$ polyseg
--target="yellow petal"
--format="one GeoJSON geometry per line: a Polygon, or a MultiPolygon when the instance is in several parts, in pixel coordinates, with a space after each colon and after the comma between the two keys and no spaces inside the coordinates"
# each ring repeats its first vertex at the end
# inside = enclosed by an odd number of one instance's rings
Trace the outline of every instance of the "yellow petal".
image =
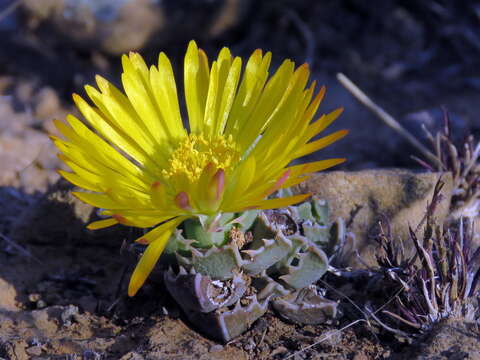
{"type": "Polygon", "coordinates": [[[240,131],[255,109],[255,107],[258,102],[260,93],[262,91],[268,76],[268,70],[271,59],[271,53],[269,52],[264,56],[262,58],[262,51],[258,48],[251,56],[248,61],[239,87],[238,93],[235,98],[232,107],[229,119],[226,125],[225,132],[227,134],[232,134],[235,138],[239,136],[240,131]]]}
{"type": "Polygon", "coordinates": [[[323,160],[297,165],[290,167],[291,171],[291,177],[297,177],[304,174],[308,174],[326,169],[332,167],[341,163],[345,162],[347,160],[344,158],[338,158],[334,159],[323,160]]]}
{"type": "Polygon", "coordinates": [[[335,120],[340,116],[344,109],[343,108],[339,108],[327,114],[321,116],[318,120],[311,124],[305,132],[304,142],[306,142],[325,129],[335,120]]]}
{"type": "Polygon", "coordinates": [[[145,149],[146,153],[151,153],[155,145],[155,142],[150,132],[143,121],[138,115],[126,95],[105,79],[100,76],[96,76],[97,84],[101,91],[99,92],[91,86],[86,86],[85,89],[90,98],[98,108],[101,113],[103,118],[107,119],[109,123],[121,132],[124,137],[128,139],[142,149],[145,149]]]}
{"type": "Polygon", "coordinates": [[[265,200],[258,202],[254,208],[261,210],[281,208],[295,204],[296,204],[305,200],[312,195],[310,194],[301,194],[297,195],[288,197],[271,199],[265,200]]]}
{"type": "Polygon", "coordinates": [[[147,86],[140,81],[139,75],[132,71],[125,71],[121,77],[124,90],[135,112],[141,120],[142,125],[141,127],[144,132],[148,134],[148,138],[152,140],[152,143],[158,143],[167,138],[171,137],[170,130],[164,120],[157,111],[156,104],[153,103],[153,95],[147,86]]]}
{"type": "Polygon", "coordinates": [[[218,65],[216,61],[214,61],[211,68],[210,75],[210,79],[208,89],[207,97],[205,107],[205,116],[203,122],[203,128],[205,133],[210,134],[214,131],[212,131],[214,125],[215,115],[215,110],[216,104],[218,97],[217,93],[219,88],[218,71],[218,65]]]}
{"type": "Polygon", "coordinates": [[[118,222],[117,220],[113,218],[108,218],[110,219],[106,219],[92,222],[86,227],[90,230],[95,230],[104,228],[112,226],[118,224],[118,222]]]}
{"type": "MultiPolygon", "coordinates": [[[[83,99],[74,93],[73,99],[77,107],[84,117],[97,132],[106,140],[114,144],[140,163],[144,164],[148,162],[148,155],[143,149],[121,129],[119,128],[97,109],[92,107],[83,99]]],[[[100,93],[91,87],[86,87],[92,91],[90,91],[90,97],[96,96],[100,96],[100,93]]]]}
{"type": "Polygon", "coordinates": [[[285,189],[294,186],[303,182],[309,179],[311,177],[307,175],[306,176],[302,176],[295,178],[288,179],[280,188],[281,189],[285,189]]]}
{"type": "Polygon", "coordinates": [[[127,209],[131,207],[129,204],[120,204],[112,199],[105,194],[95,193],[75,192],[71,193],[80,200],[88,204],[99,208],[110,209],[127,209]]]}
{"type": "Polygon", "coordinates": [[[309,143],[305,145],[297,151],[294,155],[295,158],[298,158],[314,152],[319,150],[325,147],[342,138],[348,134],[348,130],[341,130],[334,133],[309,143]]]}
{"type": "Polygon", "coordinates": [[[143,254],[131,277],[128,288],[128,294],[130,297],[135,295],[147,278],[153,269],[164,249],[173,231],[181,222],[185,220],[185,217],[179,217],[161,225],[152,230],[140,239],[145,239],[150,242],[147,248],[143,254]]]}
{"type": "Polygon", "coordinates": [[[239,140],[242,149],[247,149],[259,135],[268,123],[274,110],[278,107],[279,101],[283,97],[293,75],[294,63],[289,60],[285,60],[276,72],[268,82],[262,92],[254,110],[249,119],[256,119],[253,121],[245,121],[243,125],[239,130],[239,134],[242,134],[239,140]]]}
{"type": "Polygon", "coordinates": [[[141,164],[150,165],[152,161],[142,147],[128,137],[122,135],[109,125],[104,118],[103,118],[81,98],[74,95],[74,101],[84,116],[90,123],[104,138],[103,139],[85,126],[80,120],[71,115],[67,116],[68,122],[80,137],[76,142],[80,147],[97,152],[98,156],[109,158],[106,162],[120,168],[121,172],[132,173],[134,177],[145,176],[145,172],[142,172],[134,163],[123,156],[106,141],[107,140],[119,147],[141,164]]]}
{"type": "Polygon", "coordinates": [[[267,171],[266,166],[278,163],[278,155],[284,153],[285,149],[292,140],[291,128],[294,127],[296,116],[303,99],[303,91],[308,78],[309,71],[307,66],[303,65],[298,68],[290,79],[287,87],[272,112],[268,120],[265,125],[265,131],[252,152],[259,160],[259,168],[263,171],[267,171]]]}
{"type": "Polygon", "coordinates": [[[238,84],[240,76],[241,66],[242,63],[240,58],[236,57],[233,62],[229,61],[229,66],[224,65],[220,67],[219,71],[220,71],[219,75],[220,85],[219,97],[216,110],[216,117],[214,129],[214,134],[223,134],[227,122],[229,118],[231,109],[235,98],[238,84]]]}
{"type": "Polygon", "coordinates": [[[142,212],[136,211],[131,211],[120,210],[116,211],[117,215],[125,219],[126,225],[133,226],[141,228],[149,228],[155,226],[160,223],[171,219],[173,215],[169,214],[163,216],[151,214],[143,215],[142,212]]]}
{"type": "Polygon", "coordinates": [[[98,185],[91,182],[83,177],[78,175],[74,173],[68,172],[59,169],[58,173],[64,178],[73,184],[87,190],[93,191],[97,192],[102,190],[98,185]]]}
{"type": "Polygon", "coordinates": [[[150,81],[155,100],[157,104],[158,111],[160,112],[162,117],[171,131],[172,136],[179,138],[187,135],[181,118],[176,85],[172,67],[170,62],[166,55],[162,52],[159,56],[158,65],[158,69],[152,66],[150,69],[150,81]]]}
{"type": "Polygon", "coordinates": [[[200,133],[203,128],[203,122],[205,111],[205,105],[207,97],[209,77],[208,66],[208,61],[204,53],[198,49],[196,43],[192,40],[189,44],[185,58],[184,67],[184,79],[185,99],[187,107],[191,133],[200,133]]]}

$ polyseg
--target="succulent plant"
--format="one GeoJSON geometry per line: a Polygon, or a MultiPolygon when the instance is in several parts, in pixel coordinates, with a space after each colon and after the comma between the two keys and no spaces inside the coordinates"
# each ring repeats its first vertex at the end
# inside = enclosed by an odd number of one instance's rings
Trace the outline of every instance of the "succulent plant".
{"type": "Polygon", "coordinates": [[[435,186],[433,197],[424,217],[419,226],[424,226],[423,239],[419,239],[414,229],[410,228],[410,239],[416,247],[414,255],[406,254],[403,247],[395,241],[387,224],[386,231],[382,230],[379,236],[381,247],[377,259],[384,274],[384,279],[379,281],[385,293],[393,293],[386,307],[382,304],[382,311],[371,311],[372,317],[387,330],[400,335],[409,337],[424,333],[436,323],[445,318],[461,318],[474,323],[479,317],[478,305],[473,304],[478,301],[480,273],[480,249],[474,240],[474,226],[472,220],[466,217],[452,223],[438,224],[434,215],[438,202],[442,199],[441,192],[444,183],[440,179],[435,186]]]}
{"type": "Polygon", "coordinates": [[[463,217],[474,219],[480,215],[480,141],[471,134],[468,135],[463,142],[459,144],[455,142],[450,127],[450,121],[448,112],[444,109],[444,125],[442,129],[434,135],[424,128],[425,133],[430,141],[434,154],[435,161],[424,161],[415,157],[412,157],[423,166],[432,171],[451,171],[454,183],[449,220],[457,220],[463,217]]]}
{"type": "Polygon", "coordinates": [[[328,220],[329,214],[326,202],[315,197],[299,206],[291,206],[283,210],[248,211],[241,214],[224,214],[220,216],[185,221],[170,239],[165,253],[175,256],[174,266],[164,273],[164,279],[168,290],[192,322],[209,335],[223,341],[228,341],[246,330],[254,321],[265,313],[270,302],[275,310],[284,318],[293,322],[313,324],[323,322],[336,315],[337,303],[326,299],[317,290],[315,284],[327,271],[329,264],[327,253],[332,253],[339,240],[337,235],[345,232],[337,230],[342,227],[342,222],[337,223],[336,230],[332,235],[332,227],[328,220]]]}

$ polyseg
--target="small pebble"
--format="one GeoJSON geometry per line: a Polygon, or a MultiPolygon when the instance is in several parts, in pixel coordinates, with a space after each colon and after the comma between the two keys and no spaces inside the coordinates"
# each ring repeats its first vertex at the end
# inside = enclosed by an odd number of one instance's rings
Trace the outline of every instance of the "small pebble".
{"type": "Polygon", "coordinates": [[[143,356],[142,356],[136,352],[129,352],[121,357],[120,360],[142,360],[144,359],[143,356]]]}
{"type": "Polygon", "coordinates": [[[63,323],[63,325],[67,327],[71,325],[75,315],[79,314],[79,310],[77,306],[72,305],[68,305],[65,309],[61,314],[61,319],[63,323]]]}
{"type": "Polygon", "coordinates": [[[286,353],[287,351],[288,353],[288,349],[283,346],[280,346],[278,347],[270,353],[270,356],[271,358],[277,355],[286,353]]]}
{"type": "Polygon", "coordinates": [[[211,346],[209,350],[209,352],[218,352],[223,350],[223,346],[219,344],[218,344],[211,346]]]}
{"type": "Polygon", "coordinates": [[[353,358],[353,360],[366,360],[370,359],[362,352],[358,352],[360,353],[355,354],[353,358]]]}
{"type": "Polygon", "coordinates": [[[249,342],[243,346],[243,348],[245,351],[249,351],[254,349],[256,346],[255,341],[254,343],[253,339],[249,339],[249,342]]]}
{"type": "Polygon", "coordinates": [[[87,360],[99,360],[102,358],[102,354],[94,351],[92,350],[86,350],[83,352],[83,356],[82,359],[87,360]]]}
{"type": "Polygon", "coordinates": [[[39,299],[36,303],[36,308],[38,309],[42,309],[46,307],[47,307],[47,303],[44,301],[40,299],[40,301],[39,299]]]}
{"type": "Polygon", "coordinates": [[[33,97],[34,101],[34,116],[42,120],[51,118],[59,111],[60,107],[60,101],[58,96],[56,92],[53,88],[47,86],[44,87],[33,97]]]}
{"type": "Polygon", "coordinates": [[[33,346],[28,348],[27,347],[26,352],[27,354],[33,356],[40,356],[42,352],[42,350],[41,346],[33,346]]]}
{"type": "Polygon", "coordinates": [[[41,295],[37,293],[30,293],[28,297],[29,301],[35,303],[39,301],[41,297],[41,295]]]}

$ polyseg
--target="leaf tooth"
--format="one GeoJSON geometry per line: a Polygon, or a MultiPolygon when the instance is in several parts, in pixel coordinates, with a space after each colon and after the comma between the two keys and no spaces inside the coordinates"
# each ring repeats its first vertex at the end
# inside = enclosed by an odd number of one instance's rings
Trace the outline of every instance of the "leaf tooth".
{"type": "Polygon", "coordinates": [[[264,247],[261,247],[261,248],[254,250],[243,250],[240,252],[247,254],[250,258],[250,260],[252,260],[258,255],[264,251],[264,247]]]}

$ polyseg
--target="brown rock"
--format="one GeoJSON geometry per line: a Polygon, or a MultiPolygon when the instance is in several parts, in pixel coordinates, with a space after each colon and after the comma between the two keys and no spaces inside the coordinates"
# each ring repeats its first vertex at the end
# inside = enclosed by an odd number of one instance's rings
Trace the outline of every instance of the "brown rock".
{"type": "Polygon", "coordinates": [[[110,55],[117,55],[144,48],[161,47],[169,44],[173,38],[182,39],[209,39],[221,36],[245,20],[253,2],[249,0],[217,0],[213,2],[203,1],[191,1],[186,3],[174,1],[130,0],[77,1],[59,0],[45,0],[41,2],[35,1],[22,2],[26,22],[30,28],[35,29],[41,24],[60,34],[59,38],[63,38],[71,46],[85,49],[90,51],[94,49],[110,55]]]}
{"type": "MultiPolygon", "coordinates": [[[[18,112],[14,109],[13,100],[13,96],[0,96],[0,133],[2,136],[6,134],[10,136],[14,135],[18,135],[22,133],[32,122],[32,116],[26,112],[18,112]]],[[[2,145],[3,140],[0,143],[2,145]]]]}
{"type": "Polygon", "coordinates": [[[27,349],[26,348],[26,353],[31,356],[40,356],[42,352],[42,347],[40,346],[33,346],[27,349]]]}
{"type": "Polygon", "coordinates": [[[368,360],[369,358],[365,353],[361,352],[360,352],[356,354],[355,354],[353,358],[353,360],[368,360]]]}
{"type": "Polygon", "coordinates": [[[26,341],[22,340],[14,340],[3,343],[0,343],[0,353],[8,359],[23,360],[27,360],[31,358],[26,352],[27,345],[26,341]]]}
{"type": "Polygon", "coordinates": [[[140,353],[134,352],[128,352],[119,359],[122,360],[142,360],[145,358],[139,354],[140,353]]]}
{"type": "Polygon", "coordinates": [[[408,358],[419,360],[435,359],[442,360],[480,359],[480,342],[478,341],[479,333],[478,327],[474,323],[470,323],[454,319],[444,320],[435,325],[430,334],[424,339],[420,343],[416,353],[412,356],[408,356],[408,358]]]}
{"type": "Polygon", "coordinates": [[[209,351],[212,353],[213,352],[218,352],[223,351],[224,347],[223,346],[219,344],[216,344],[211,347],[210,347],[209,351]]]}
{"type": "Polygon", "coordinates": [[[36,118],[43,120],[48,120],[59,115],[61,107],[60,101],[56,91],[52,88],[47,86],[41,89],[34,97],[34,114],[36,118]]]}
{"type": "Polygon", "coordinates": [[[27,111],[19,112],[15,111],[12,101],[6,101],[0,97],[0,162],[1,166],[0,179],[0,185],[5,186],[9,186],[22,187],[26,192],[30,193],[40,190],[45,190],[48,184],[57,180],[59,175],[54,171],[59,165],[59,161],[56,156],[57,152],[53,144],[45,133],[30,128],[34,121],[33,116],[27,111]]]}
{"type": "Polygon", "coordinates": [[[161,8],[148,0],[107,1],[103,2],[103,6],[99,6],[94,2],[74,2],[62,0],[48,0],[46,5],[40,5],[35,2],[30,2],[22,4],[29,15],[29,23],[34,26],[46,22],[52,25],[75,45],[82,47],[100,49],[108,53],[117,55],[133,50],[138,50],[145,46],[153,35],[165,26],[166,22],[165,17],[161,8]]]}
{"type": "Polygon", "coordinates": [[[15,312],[19,310],[16,304],[16,300],[17,294],[15,287],[11,284],[4,280],[5,279],[0,278],[0,312],[4,311],[5,312],[15,312]]]}
{"type": "Polygon", "coordinates": [[[2,171],[0,174],[0,185],[5,186],[14,186],[18,187],[22,186],[29,194],[39,190],[44,191],[49,184],[57,180],[59,175],[53,171],[58,163],[56,156],[56,151],[47,136],[37,131],[27,129],[22,136],[14,136],[10,134],[0,134],[0,164],[2,164],[2,171]]]}
{"type": "MultiPolygon", "coordinates": [[[[370,265],[375,265],[375,252],[378,246],[374,239],[375,235],[378,234],[378,221],[385,217],[389,218],[392,229],[395,238],[408,239],[408,226],[416,227],[424,216],[427,204],[431,201],[434,187],[440,176],[440,173],[416,173],[411,171],[395,169],[387,170],[381,169],[352,172],[336,171],[317,174],[305,183],[298,186],[297,190],[304,192],[312,192],[329,202],[331,221],[341,216],[347,223],[351,222],[349,229],[354,233],[356,240],[356,247],[365,262],[370,265]]],[[[445,174],[441,177],[445,183],[442,193],[445,198],[439,205],[435,214],[440,223],[446,216],[449,208],[452,185],[451,174],[445,174]]],[[[355,256],[351,256],[350,263],[354,268],[362,265],[355,256]]]]}
{"type": "Polygon", "coordinates": [[[233,346],[225,345],[221,351],[211,352],[211,347],[216,344],[208,339],[204,338],[186,326],[183,322],[166,317],[156,323],[153,327],[149,329],[146,335],[148,339],[148,348],[150,357],[160,359],[173,357],[171,354],[181,353],[184,354],[194,354],[198,359],[207,360],[224,360],[231,359],[242,360],[247,359],[246,354],[240,349],[233,346]]]}
{"type": "Polygon", "coordinates": [[[246,360],[248,359],[245,353],[240,349],[234,347],[230,347],[220,351],[212,353],[204,354],[199,357],[200,360],[227,360],[231,359],[242,360],[246,360]]]}
{"type": "Polygon", "coordinates": [[[59,329],[59,321],[55,318],[50,315],[51,310],[49,307],[44,309],[31,311],[29,320],[28,315],[24,314],[26,321],[30,321],[30,318],[34,326],[48,336],[54,336],[59,329]]]}

